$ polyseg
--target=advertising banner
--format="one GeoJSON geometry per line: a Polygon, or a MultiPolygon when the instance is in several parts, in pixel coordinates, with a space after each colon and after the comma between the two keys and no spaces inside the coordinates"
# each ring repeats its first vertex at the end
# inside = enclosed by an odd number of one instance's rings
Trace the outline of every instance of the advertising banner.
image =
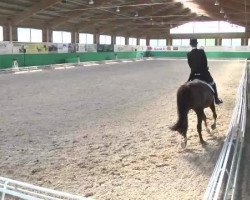
{"type": "Polygon", "coordinates": [[[97,52],[97,45],[95,44],[85,44],[85,48],[86,52],[97,52]]]}
{"type": "Polygon", "coordinates": [[[48,53],[48,46],[46,44],[40,43],[41,44],[37,43],[38,44],[33,43],[35,44],[27,44],[25,45],[26,51],[26,53],[30,54],[43,53],[48,53]]]}
{"type": "MultiPolygon", "coordinates": [[[[22,54],[26,53],[28,54],[51,53],[64,53],[87,52],[122,52],[145,51],[190,51],[192,47],[188,46],[150,46],[128,45],[114,45],[98,44],[100,45],[92,44],[76,44],[68,43],[70,44],[48,43],[29,43],[13,42],[5,41],[0,43],[0,54],[22,54]]],[[[232,52],[250,52],[250,46],[207,46],[203,47],[201,46],[197,48],[201,48],[207,51],[212,51],[217,52],[215,51],[232,52]]]]}
{"type": "Polygon", "coordinates": [[[0,42],[0,54],[11,54],[12,52],[13,44],[10,42],[0,42]]]}
{"type": "Polygon", "coordinates": [[[97,45],[95,44],[76,44],[76,51],[79,52],[97,52],[97,45]]]}
{"type": "Polygon", "coordinates": [[[77,44],[76,47],[76,51],[79,52],[86,52],[85,44],[77,44]]]}
{"type": "Polygon", "coordinates": [[[148,46],[148,51],[167,51],[168,50],[167,46],[148,46]]]}
{"type": "Polygon", "coordinates": [[[114,45],[114,51],[117,52],[124,52],[139,51],[145,51],[147,50],[147,46],[131,45],[114,45]]]}
{"type": "Polygon", "coordinates": [[[117,52],[123,52],[132,51],[133,50],[132,46],[126,45],[114,45],[114,51],[117,52]]]}
{"type": "Polygon", "coordinates": [[[57,47],[57,52],[60,53],[68,53],[68,44],[60,44],[62,43],[59,44],[58,42],[57,47]]]}
{"type": "Polygon", "coordinates": [[[98,44],[97,47],[97,52],[114,52],[114,45],[102,44],[98,44]]]}
{"type": "Polygon", "coordinates": [[[189,46],[179,46],[178,49],[180,51],[190,51],[191,49],[191,47],[189,46]]]}
{"type": "Polygon", "coordinates": [[[12,51],[14,54],[25,53],[26,49],[25,51],[26,47],[24,43],[20,43],[14,42],[13,45],[13,51],[12,51]]]}
{"type": "Polygon", "coordinates": [[[58,49],[57,44],[51,43],[49,44],[48,45],[48,52],[51,53],[57,53],[58,51],[58,49]]]}

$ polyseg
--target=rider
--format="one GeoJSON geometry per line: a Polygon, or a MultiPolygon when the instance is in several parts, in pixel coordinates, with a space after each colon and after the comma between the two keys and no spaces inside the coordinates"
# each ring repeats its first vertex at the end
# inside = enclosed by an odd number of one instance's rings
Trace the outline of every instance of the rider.
{"type": "Polygon", "coordinates": [[[190,81],[194,79],[199,79],[206,82],[210,84],[214,91],[214,95],[215,101],[216,104],[220,104],[223,103],[221,99],[218,98],[217,90],[216,85],[209,71],[209,69],[207,65],[207,58],[205,53],[203,49],[197,49],[197,43],[198,45],[197,39],[190,39],[190,44],[192,48],[192,50],[191,51],[187,53],[188,62],[190,69],[191,67],[191,72],[188,81],[190,81]]]}

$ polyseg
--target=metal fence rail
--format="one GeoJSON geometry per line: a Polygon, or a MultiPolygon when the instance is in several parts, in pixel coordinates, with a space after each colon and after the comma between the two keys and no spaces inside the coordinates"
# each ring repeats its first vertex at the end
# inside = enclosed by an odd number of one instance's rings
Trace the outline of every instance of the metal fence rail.
{"type": "Polygon", "coordinates": [[[235,193],[237,186],[237,181],[242,151],[244,140],[245,129],[246,121],[246,115],[247,107],[246,103],[247,79],[247,74],[248,62],[247,60],[245,66],[240,82],[236,98],[236,102],[231,121],[228,129],[227,136],[218,159],[212,175],[204,195],[203,200],[231,199],[235,199],[235,193]]]}
{"type": "Polygon", "coordinates": [[[90,198],[83,197],[66,193],[65,192],[61,192],[50,189],[40,187],[26,183],[6,178],[2,177],[0,177],[0,194],[1,200],[10,199],[14,199],[19,198],[17,199],[32,200],[90,200],[90,198]]]}

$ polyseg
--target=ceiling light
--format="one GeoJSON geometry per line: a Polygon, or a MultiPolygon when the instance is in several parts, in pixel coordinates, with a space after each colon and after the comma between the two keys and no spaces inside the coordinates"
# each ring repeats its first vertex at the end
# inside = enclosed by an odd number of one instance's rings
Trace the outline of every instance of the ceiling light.
{"type": "Polygon", "coordinates": [[[226,13],[224,16],[225,20],[227,17],[226,13]]]}
{"type": "Polygon", "coordinates": [[[151,15],[150,19],[152,22],[153,19],[151,15]]]}
{"type": "Polygon", "coordinates": [[[221,8],[220,13],[223,14],[224,12],[223,8],[221,8]]]}
{"type": "Polygon", "coordinates": [[[91,0],[89,2],[90,5],[93,5],[95,3],[93,2],[95,1],[91,0]]]}
{"type": "Polygon", "coordinates": [[[214,5],[218,6],[219,5],[220,5],[219,1],[217,0],[216,0],[214,5]]]}
{"type": "Polygon", "coordinates": [[[120,12],[120,10],[119,5],[116,9],[116,12],[120,12]]]}

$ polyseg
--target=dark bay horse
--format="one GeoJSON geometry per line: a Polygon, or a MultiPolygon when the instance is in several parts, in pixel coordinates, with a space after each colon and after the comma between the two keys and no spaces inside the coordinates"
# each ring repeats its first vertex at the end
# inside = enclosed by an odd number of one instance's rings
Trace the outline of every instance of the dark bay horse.
{"type": "Polygon", "coordinates": [[[205,144],[204,140],[203,140],[201,132],[202,130],[202,119],[205,123],[205,125],[208,131],[207,125],[205,112],[204,114],[204,108],[210,107],[213,113],[214,123],[211,127],[213,129],[217,128],[216,127],[216,121],[217,115],[215,109],[214,99],[214,95],[212,90],[207,83],[204,82],[196,79],[194,80],[186,83],[180,86],[177,92],[177,100],[178,118],[177,122],[173,126],[169,128],[174,131],[178,131],[184,138],[184,143],[182,143],[182,147],[185,147],[187,143],[187,139],[186,135],[188,127],[188,114],[189,110],[193,109],[195,112],[197,116],[198,121],[197,126],[197,130],[199,134],[200,143],[205,144]]]}

